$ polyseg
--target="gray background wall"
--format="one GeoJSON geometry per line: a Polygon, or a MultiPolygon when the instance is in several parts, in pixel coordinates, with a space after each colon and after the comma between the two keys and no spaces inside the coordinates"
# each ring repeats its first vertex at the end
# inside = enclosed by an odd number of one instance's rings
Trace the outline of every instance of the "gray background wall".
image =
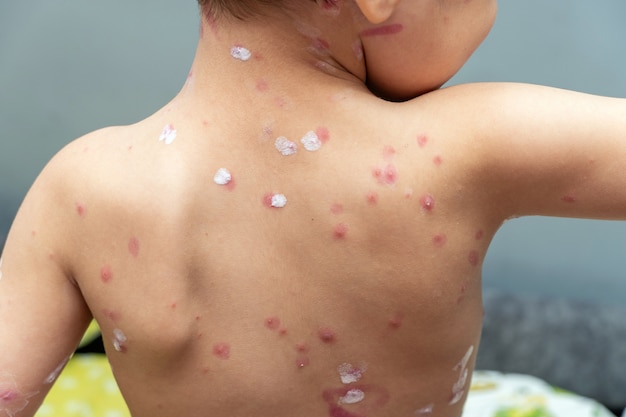
{"type": "MultiPolygon", "coordinates": [[[[11,221],[26,191],[47,160],[59,149],[75,137],[107,125],[132,123],[150,114],[169,100],[183,84],[193,57],[198,30],[197,9],[194,0],[54,0],[34,0],[23,2],[1,0],[0,5],[0,242],[4,241],[11,221]]],[[[521,0],[501,2],[499,19],[489,38],[451,84],[473,81],[516,81],[542,84],[599,94],[626,97],[626,2],[622,0],[521,0]]],[[[626,305],[626,223],[539,218],[525,218],[508,222],[496,236],[485,264],[485,287],[521,293],[555,295],[609,304],[626,305]]]]}

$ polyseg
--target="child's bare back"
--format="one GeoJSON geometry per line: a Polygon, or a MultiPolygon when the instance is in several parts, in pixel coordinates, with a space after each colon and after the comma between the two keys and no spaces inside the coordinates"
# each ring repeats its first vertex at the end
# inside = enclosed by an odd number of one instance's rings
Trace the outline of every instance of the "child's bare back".
{"type": "MultiPolygon", "coordinates": [[[[617,124],[626,109],[624,102],[528,86],[478,85],[436,91],[404,103],[388,103],[374,96],[330,56],[334,44],[327,32],[301,20],[275,30],[253,22],[223,24],[205,19],[197,56],[184,88],[172,102],[149,118],[133,126],[102,129],[72,143],[53,160],[33,188],[14,225],[3,257],[0,298],[2,334],[15,334],[20,343],[0,342],[4,357],[0,359],[0,383],[13,387],[10,395],[0,396],[0,411],[33,413],[47,388],[39,383],[67,357],[92,315],[100,324],[111,365],[133,416],[248,416],[297,417],[460,416],[478,348],[482,315],[480,269],[489,244],[501,223],[510,215],[541,214],[605,217],[625,217],[626,193],[615,175],[626,167],[626,123],[617,124]],[[44,334],[47,356],[28,344],[21,318],[44,334]],[[17,358],[24,350],[35,360],[14,365],[3,358],[17,358]],[[301,34],[290,42],[272,43],[289,32],[301,34]],[[568,158],[555,160],[567,148],[568,158]]],[[[391,23],[359,32],[366,43],[393,37],[409,27],[400,14],[391,23]]],[[[467,10],[471,17],[494,10],[492,1],[450,5],[447,22],[467,10]]],[[[424,78],[407,90],[432,90],[443,80],[424,78]]],[[[400,96],[402,92],[382,79],[373,88],[400,96]]],[[[339,2],[326,2],[319,16],[332,16],[339,2]]],[[[366,6],[359,6],[371,21],[378,16],[366,6]]]]}
{"type": "Polygon", "coordinates": [[[206,120],[190,118],[177,108],[188,107],[184,96],[148,121],[133,127],[103,132],[76,147],[87,175],[72,193],[81,212],[75,211],[72,228],[81,230],[76,248],[78,284],[103,331],[110,358],[132,411],[145,416],[208,414],[238,416],[255,414],[272,416],[349,415],[407,415],[436,406],[447,412],[460,410],[479,337],[482,312],[480,293],[480,264],[496,226],[480,216],[481,208],[471,202],[472,190],[460,180],[450,187],[459,156],[451,150],[449,133],[424,120],[400,127],[393,112],[378,111],[375,124],[356,126],[350,122],[350,112],[368,113],[377,103],[358,92],[345,90],[339,103],[326,94],[310,94],[312,101],[303,113],[294,108],[284,119],[272,104],[271,92],[263,93],[232,115],[218,107],[205,108],[206,120]],[[275,120],[271,125],[235,122],[242,113],[275,120]],[[106,175],[108,185],[90,185],[106,175]]]}

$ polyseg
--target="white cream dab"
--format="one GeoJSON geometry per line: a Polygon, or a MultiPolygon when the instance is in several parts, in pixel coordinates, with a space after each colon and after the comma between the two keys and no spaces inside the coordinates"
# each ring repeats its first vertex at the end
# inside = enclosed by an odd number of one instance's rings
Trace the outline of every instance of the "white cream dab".
{"type": "Polygon", "coordinates": [[[53,383],[58,377],[65,366],[70,359],[69,355],[67,358],[62,361],[48,377],[44,380],[44,384],[48,385],[53,383]]]}
{"type": "Polygon", "coordinates": [[[434,404],[430,404],[427,406],[416,410],[414,414],[417,416],[421,416],[433,414],[435,405],[434,404]]]}
{"type": "Polygon", "coordinates": [[[360,402],[364,400],[365,396],[365,394],[362,390],[358,389],[350,389],[346,394],[345,396],[339,398],[339,403],[342,404],[355,404],[360,402]]]}
{"type": "Polygon", "coordinates": [[[161,134],[159,138],[159,141],[164,141],[166,145],[171,145],[176,138],[177,134],[177,132],[171,124],[167,124],[163,129],[161,134]]]}
{"type": "Polygon", "coordinates": [[[348,363],[342,363],[337,369],[343,384],[349,384],[357,382],[361,379],[366,369],[366,366],[356,367],[348,363]]]}
{"type": "Polygon", "coordinates": [[[472,345],[461,360],[452,370],[459,372],[459,378],[454,384],[452,388],[452,398],[449,404],[452,405],[457,404],[462,398],[465,393],[465,387],[467,383],[469,372],[467,366],[469,362],[474,351],[474,346],[472,345]]]}
{"type": "Polygon", "coordinates": [[[232,180],[232,176],[230,172],[225,168],[219,168],[214,177],[214,182],[219,185],[227,185],[232,180]]]}
{"type": "Polygon", "coordinates": [[[352,45],[352,49],[355,56],[358,61],[363,61],[364,57],[363,47],[362,43],[360,39],[357,39],[352,45]]]}
{"type": "Polygon", "coordinates": [[[277,208],[282,208],[286,206],[287,202],[287,198],[282,194],[273,194],[271,200],[271,206],[277,208]]]}
{"type": "Polygon", "coordinates": [[[275,146],[278,151],[284,156],[288,156],[293,155],[297,152],[298,147],[296,143],[286,138],[281,136],[275,140],[275,146]]]}
{"type": "Polygon", "coordinates": [[[235,46],[231,48],[230,53],[232,57],[236,59],[244,62],[249,60],[252,56],[251,52],[247,49],[245,47],[239,46],[235,46]]]}
{"type": "Polygon", "coordinates": [[[114,329],[113,332],[114,337],[113,340],[113,345],[115,350],[119,352],[123,352],[126,350],[126,346],[127,338],[123,331],[119,329],[114,329]]]}
{"type": "Polygon", "coordinates": [[[301,142],[306,150],[312,152],[319,150],[321,148],[322,144],[317,134],[312,131],[308,131],[305,135],[301,140],[301,142]]]}

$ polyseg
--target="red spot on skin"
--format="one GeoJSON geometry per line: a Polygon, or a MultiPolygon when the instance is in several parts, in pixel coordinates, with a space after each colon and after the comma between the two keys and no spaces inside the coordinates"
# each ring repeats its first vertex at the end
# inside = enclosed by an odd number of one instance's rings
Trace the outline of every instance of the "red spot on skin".
{"type": "Polygon", "coordinates": [[[404,319],[404,314],[402,313],[396,313],[396,315],[390,319],[388,323],[390,328],[394,329],[398,329],[401,327],[403,319],[404,319]]]}
{"type": "Polygon", "coordinates": [[[336,342],[336,333],[330,329],[328,328],[320,328],[318,331],[318,336],[320,340],[324,343],[328,344],[332,344],[336,342]]]}
{"type": "Polygon", "coordinates": [[[284,327],[283,327],[279,329],[278,332],[280,336],[286,336],[288,333],[288,329],[284,327]]]}
{"type": "Polygon", "coordinates": [[[281,323],[280,318],[279,318],[275,316],[274,317],[270,317],[266,318],[264,322],[266,327],[271,330],[278,330],[280,327],[281,323]]]}
{"type": "Polygon", "coordinates": [[[566,195],[562,197],[562,201],[566,203],[574,203],[577,201],[576,197],[575,197],[571,195],[566,195]]]}
{"type": "Polygon", "coordinates": [[[339,0],[327,0],[322,4],[322,8],[325,10],[331,10],[335,9],[339,7],[339,0]]]}
{"type": "Polygon", "coordinates": [[[475,235],[475,239],[477,240],[481,240],[484,236],[484,234],[483,230],[478,230],[475,235]]]}
{"type": "Polygon", "coordinates": [[[110,282],[111,281],[113,276],[111,267],[108,265],[106,265],[101,268],[100,273],[100,277],[101,279],[105,284],[110,282]]]}
{"type": "Polygon", "coordinates": [[[37,233],[37,232],[36,230],[32,230],[31,232],[31,236],[34,237],[36,237],[37,233]]]}
{"type": "Polygon", "coordinates": [[[262,80],[258,80],[256,84],[256,89],[260,92],[265,92],[267,91],[269,87],[267,82],[265,80],[261,79],[262,80]]]}
{"type": "Polygon", "coordinates": [[[193,69],[191,69],[188,74],[188,79],[191,79],[193,76],[193,69]]]}
{"type": "Polygon", "coordinates": [[[84,205],[80,203],[76,203],[75,206],[77,214],[81,217],[82,217],[85,215],[86,209],[84,205]]]}
{"type": "Polygon", "coordinates": [[[296,360],[296,366],[299,368],[303,368],[309,365],[310,364],[310,360],[308,356],[304,355],[303,356],[299,356],[296,360]]]}
{"type": "Polygon", "coordinates": [[[234,176],[231,172],[231,179],[228,184],[227,183],[224,187],[229,191],[233,191],[236,187],[236,181],[234,176]]]}
{"type": "Polygon", "coordinates": [[[202,316],[197,315],[195,318],[196,321],[200,321],[201,317],[202,316]]]}
{"type": "Polygon", "coordinates": [[[434,246],[440,248],[444,246],[447,242],[447,238],[445,234],[441,233],[434,236],[432,241],[434,246]]]}
{"type": "Polygon", "coordinates": [[[172,309],[176,309],[177,308],[177,304],[178,303],[174,302],[170,304],[170,308],[172,309]]]}
{"type": "Polygon", "coordinates": [[[312,46],[316,49],[327,50],[331,47],[328,41],[322,38],[315,38],[313,39],[312,40],[312,46]]]}
{"type": "Polygon", "coordinates": [[[213,354],[217,357],[221,359],[226,360],[230,358],[230,345],[226,343],[218,343],[213,346],[213,354]]]}
{"type": "Polygon", "coordinates": [[[339,204],[340,203],[336,203],[332,205],[330,210],[332,214],[338,215],[342,213],[343,211],[343,205],[339,204]]]}
{"type": "Polygon", "coordinates": [[[391,159],[395,156],[396,150],[391,146],[385,146],[383,150],[383,156],[386,160],[390,160],[391,159]]]}
{"type": "Polygon", "coordinates": [[[220,40],[219,28],[216,20],[214,16],[209,16],[205,14],[206,20],[210,28],[213,35],[216,39],[220,40]]]}
{"type": "Polygon", "coordinates": [[[262,61],[264,60],[264,56],[260,53],[254,52],[252,55],[253,59],[257,61],[262,61]]]}
{"type": "Polygon", "coordinates": [[[139,248],[140,250],[138,238],[134,237],[133,237],[129,240],[128,244],[128,248],[129,252],[133,257],[137,258],[139,254],[139,248]]]}
{"type": "Polygon", "coordinates": [[[383,184],[390,185],[394,184],[397,180],[398,174],[396,169],[393,164],[389,164],[383,169],[377,168],[373,169],[372,173],[373,177],[377,179],[379,183],[383,184]]]}
{"type": "Polygon", "coordinates": [[[301,353],[308,353],[310,350],[310,348],[306,343],[302,342],[301,343],[297,343],[295,346],[296,350],[301,353]]]}
{"type": "Polygon", "coordinates": [[[273,208],[272,203],[272,199],[274,195],[274,193],[268,193],[263,196],[263,205],[269,208],[273,208]]]}
{"type": "Polygon", "coordinates": [[[275,103],[276,103],[278,107],[283,108],[286,106],[286,101],[284,98],[280,97],[276,97],[275,99],[275,103]]]}
{"type": "Polygon", "coordinates": [[[379,197],[378,193],[371,191],[373,192],[369,192],[366,196],[366,200],[368,204],[372,205],[376,205],[378,202],[379,197]]]}
{"type": "Polygon", "coordinates": [[[335,239],[341,240],[345,239],[348,232],[348,226],[343,223],[339,223],[341,224],[336,225],[333,230],[333,235],[335,239]]]}
{"type": "Polygon", "coordinates": [[[341,407],[335,404],[329,404],[329,416],[332,417],[366,417],[362,415],[349,412],[341,407]]]}
{"type": "MultiPolygon", "coordinates": [[[[19,396],[20,395],[16,392],[11,390],[7,390],[3,392],[0,392],[0,399],[4,402],[8,402],[15,401],[19,396]]],[[[13,414],[8,414],[11,415],[13,414]]]]}
{"type": "Polygon", "coordinates": [[[318,127],[315,132],[318,137],[319,140],[324,144],[329,141],[330,137],[330,135],[329,130],[325,127],[318,127]]]}
{"type": "Polygon", "coordinates": [[[469,283],[469,280],[466,279],[462,284],[460,290],[460,294],[458,298],[457,299],[457,304],[460,304],[464,298],[465,294],[467,291],[469,283]]]}
{"type": "Polygon", "coordinates": [[[435,205],[435,201],[434,197],[430,194],[426,194],[421,198],[420,202],[421,206],[424,210],[428,212],[432,212],[434,209],[435,205]]]}
{"type": "Polygon", "coordinates": [[[418,135],[417,139],[417,143],[419,147],[424,148],[428,142],[428,137],[424,134],[420,134],[422,135],[418,135]]]}
{"type": "Polygon", "coordinates": [[[468,256],[468,260],[471,266],[477,266],[479,263],[480,257],[478,251],[473,250],[469,252],[468,256]]]}
{"type": "Polygon", "coordinates": [[[121,315],[120,313],[113,310],[107,309],[103,309],[102,311],[105,317],[116,323],[121,319],[121,315]]]}
{"type": "Polygon", "coordinates": [[[433,159],[433,163],[437,166],[441,166],[443,162],[442,157],[440,156],[435,156],[433,159]]]}
{"type": "Polygon", "coordinates": [[[403,31],[403,24],[391,24],[389,25],[379,26],[364,30],[359,33],[360,37],[383,36],[397,34],[403,31]]]}

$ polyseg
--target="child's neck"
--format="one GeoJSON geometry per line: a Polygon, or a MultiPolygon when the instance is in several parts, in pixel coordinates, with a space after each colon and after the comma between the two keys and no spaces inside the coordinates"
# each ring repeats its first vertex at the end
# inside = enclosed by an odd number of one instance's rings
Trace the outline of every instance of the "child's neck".
{"type": "Polygon", "coordinates": [[[303,83],[317,81],[318,88],[328,85],[337,86],[337,82],[363,88],[365,76],[363,57],[359,55],[356,42],[344,41],[345,35],[337,31],[325,30],[319,26],[304,21],[285,18],[270,25],[265,20],[255,19],[240,21],[211,22],[204,18],[199,43],[190,78],[197,90],[203,94],[215,94],[214,88],[221,90],[226,94],[235,92],[238,86],[253,84],[260,92],[271,84],[277,88],[304,87],[303,83]]]}

